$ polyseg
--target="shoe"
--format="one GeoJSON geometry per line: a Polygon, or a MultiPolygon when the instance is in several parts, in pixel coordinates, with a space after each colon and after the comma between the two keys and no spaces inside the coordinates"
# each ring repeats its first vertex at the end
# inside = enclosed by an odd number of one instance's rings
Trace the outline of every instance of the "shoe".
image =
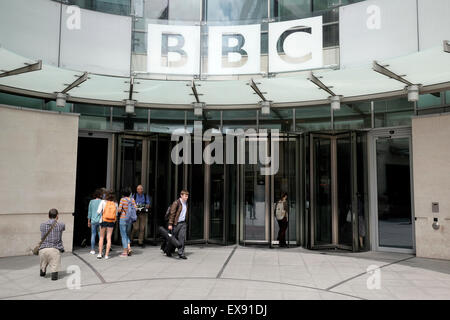
{"type": "Polygon", "coordinates": [[[181,259],[185,259],[186,261],[187,257],[184,255],[179,255],[180,260],[181,259]]]}
{"type": "Polygon", "coordinates": [[[41,277],[45,277],[46,276],[46,272],[41,270],[40,271],[40,275],[41,277]]]}
{"type": "Polygon", "coordinates": [[[97,259],[102,259],[102,255],[98,254],[97,257],[97,259]]]}
{"type": "Polygon", "coordinates": [[[91,249],[90,254],[94,255],[96,253],[94,252],[96,251],[92,250],[91,249]]]}
{"type": "Polygon", "coordinates": [[[58,272],[52,272],[51,276],[51,280],[56,281],[54,280],[58,280],[58,272]]]}
{"type": "Polygon", "coordinates": [[[122,253],[118,256],[123,257],[128,257],[128,254],[126,253],[122,253]]]}
{"type": "Polygon", "coordinates": [[[133,252],[130,248],[130,251],[129,249],[127,255],[130,256],[131,256],[133,252]]]}
{"type": "Polygon", "coordinates": [[[108,258],[110,257],[105,255],[105,260],[110,259],[108,258]]]}

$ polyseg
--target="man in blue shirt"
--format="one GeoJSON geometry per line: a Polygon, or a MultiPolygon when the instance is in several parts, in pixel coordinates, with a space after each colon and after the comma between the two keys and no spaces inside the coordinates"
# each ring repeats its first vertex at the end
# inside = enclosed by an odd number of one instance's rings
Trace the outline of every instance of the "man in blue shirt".
{"type": "Polygon", "coordinates": [[[144,189],[142,185],[137,185],[137,193],[133,195],[137,206],[137,221],[133,224],[132,239],[133,239],[136,232],[138,233],[138,242],[139,246],[144,247],[144,241],[145,229],[147,225],[148,220],[148,216],[150,213],[152,202],[151,197],[143,193],[144,189]]]}

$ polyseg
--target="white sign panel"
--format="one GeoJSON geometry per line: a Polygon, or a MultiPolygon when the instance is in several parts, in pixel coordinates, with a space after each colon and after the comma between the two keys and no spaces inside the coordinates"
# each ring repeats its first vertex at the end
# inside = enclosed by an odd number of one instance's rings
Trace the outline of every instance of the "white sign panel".
{"type": "Polygon", "coordinates": [[[260,72],[260,45],[261,25],[222,26],[214,26],[209,27],[208,38],[208,73],[221,75],[228,74],[252,74],[260,72]]]}
{"type": "Polygon", "coordinates": [[[200,47],[200,26],[184,26],[166,25],[148,24],[148,56],[147,71],[151,73],[174,74],[188,74],[190,75],[199,73],[200,47]]]}
{"type": "Polygon", "coordinates": [[[386,0],[368,0],[339,8],[340,61],[341,67],[347,67],[359,65],[370,64],[374,60],[378,60],[410,54],[418,51],[417,0],[400,0],[396,1],[386,0]]]}
{"type": "Polygon", "coordinates": [[[269,72],[278,72],[319,68],[323,66],[323,45],[322,16],[269,24],[269,72]]]}

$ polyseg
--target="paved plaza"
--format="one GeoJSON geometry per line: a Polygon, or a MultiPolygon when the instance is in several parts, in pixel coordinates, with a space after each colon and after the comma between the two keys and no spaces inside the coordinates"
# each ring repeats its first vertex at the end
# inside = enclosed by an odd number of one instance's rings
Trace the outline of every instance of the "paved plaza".
{"type": "Polygon", "coordinates": [[[78,249],[71,253],[64,253],[62,257],[62,270],[59,281],[51,281],[49,270],[45,278],[39,277],[39,257],[27,256],[0,258],[0,299],[129,299],[250,300],[318,299],[327,300],[429,299],[433,300],[450,299],[450,261],[417,258],[406,254],[373,252],[355,253],[335,251],[311,251],[301,248],[274,249],[257,247],[197,245],[186,246],[187,260],[165,257],[157,246],[134,247],[135,253],[132,257],[119,257],[122,248],[114,245],[110,260],[97,260],[95,255],[91,255],[88,248],[78,249]],[[79,270],[80,288],[68,289],[77,283],[71,270],[79,270]]]}

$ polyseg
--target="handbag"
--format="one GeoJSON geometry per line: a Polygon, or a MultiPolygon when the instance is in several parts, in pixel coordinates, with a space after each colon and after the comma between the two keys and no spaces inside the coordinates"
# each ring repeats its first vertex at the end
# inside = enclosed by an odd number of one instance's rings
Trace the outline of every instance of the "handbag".
{"type": "Polygon", "coordinates": [[[57,220],[56,219],[50,228],[44,236],[39,243],[32,251],[34,255],[39,255],[39,249],[43,242],[47,237],[56,224],[57,222],[57,220]]]}

